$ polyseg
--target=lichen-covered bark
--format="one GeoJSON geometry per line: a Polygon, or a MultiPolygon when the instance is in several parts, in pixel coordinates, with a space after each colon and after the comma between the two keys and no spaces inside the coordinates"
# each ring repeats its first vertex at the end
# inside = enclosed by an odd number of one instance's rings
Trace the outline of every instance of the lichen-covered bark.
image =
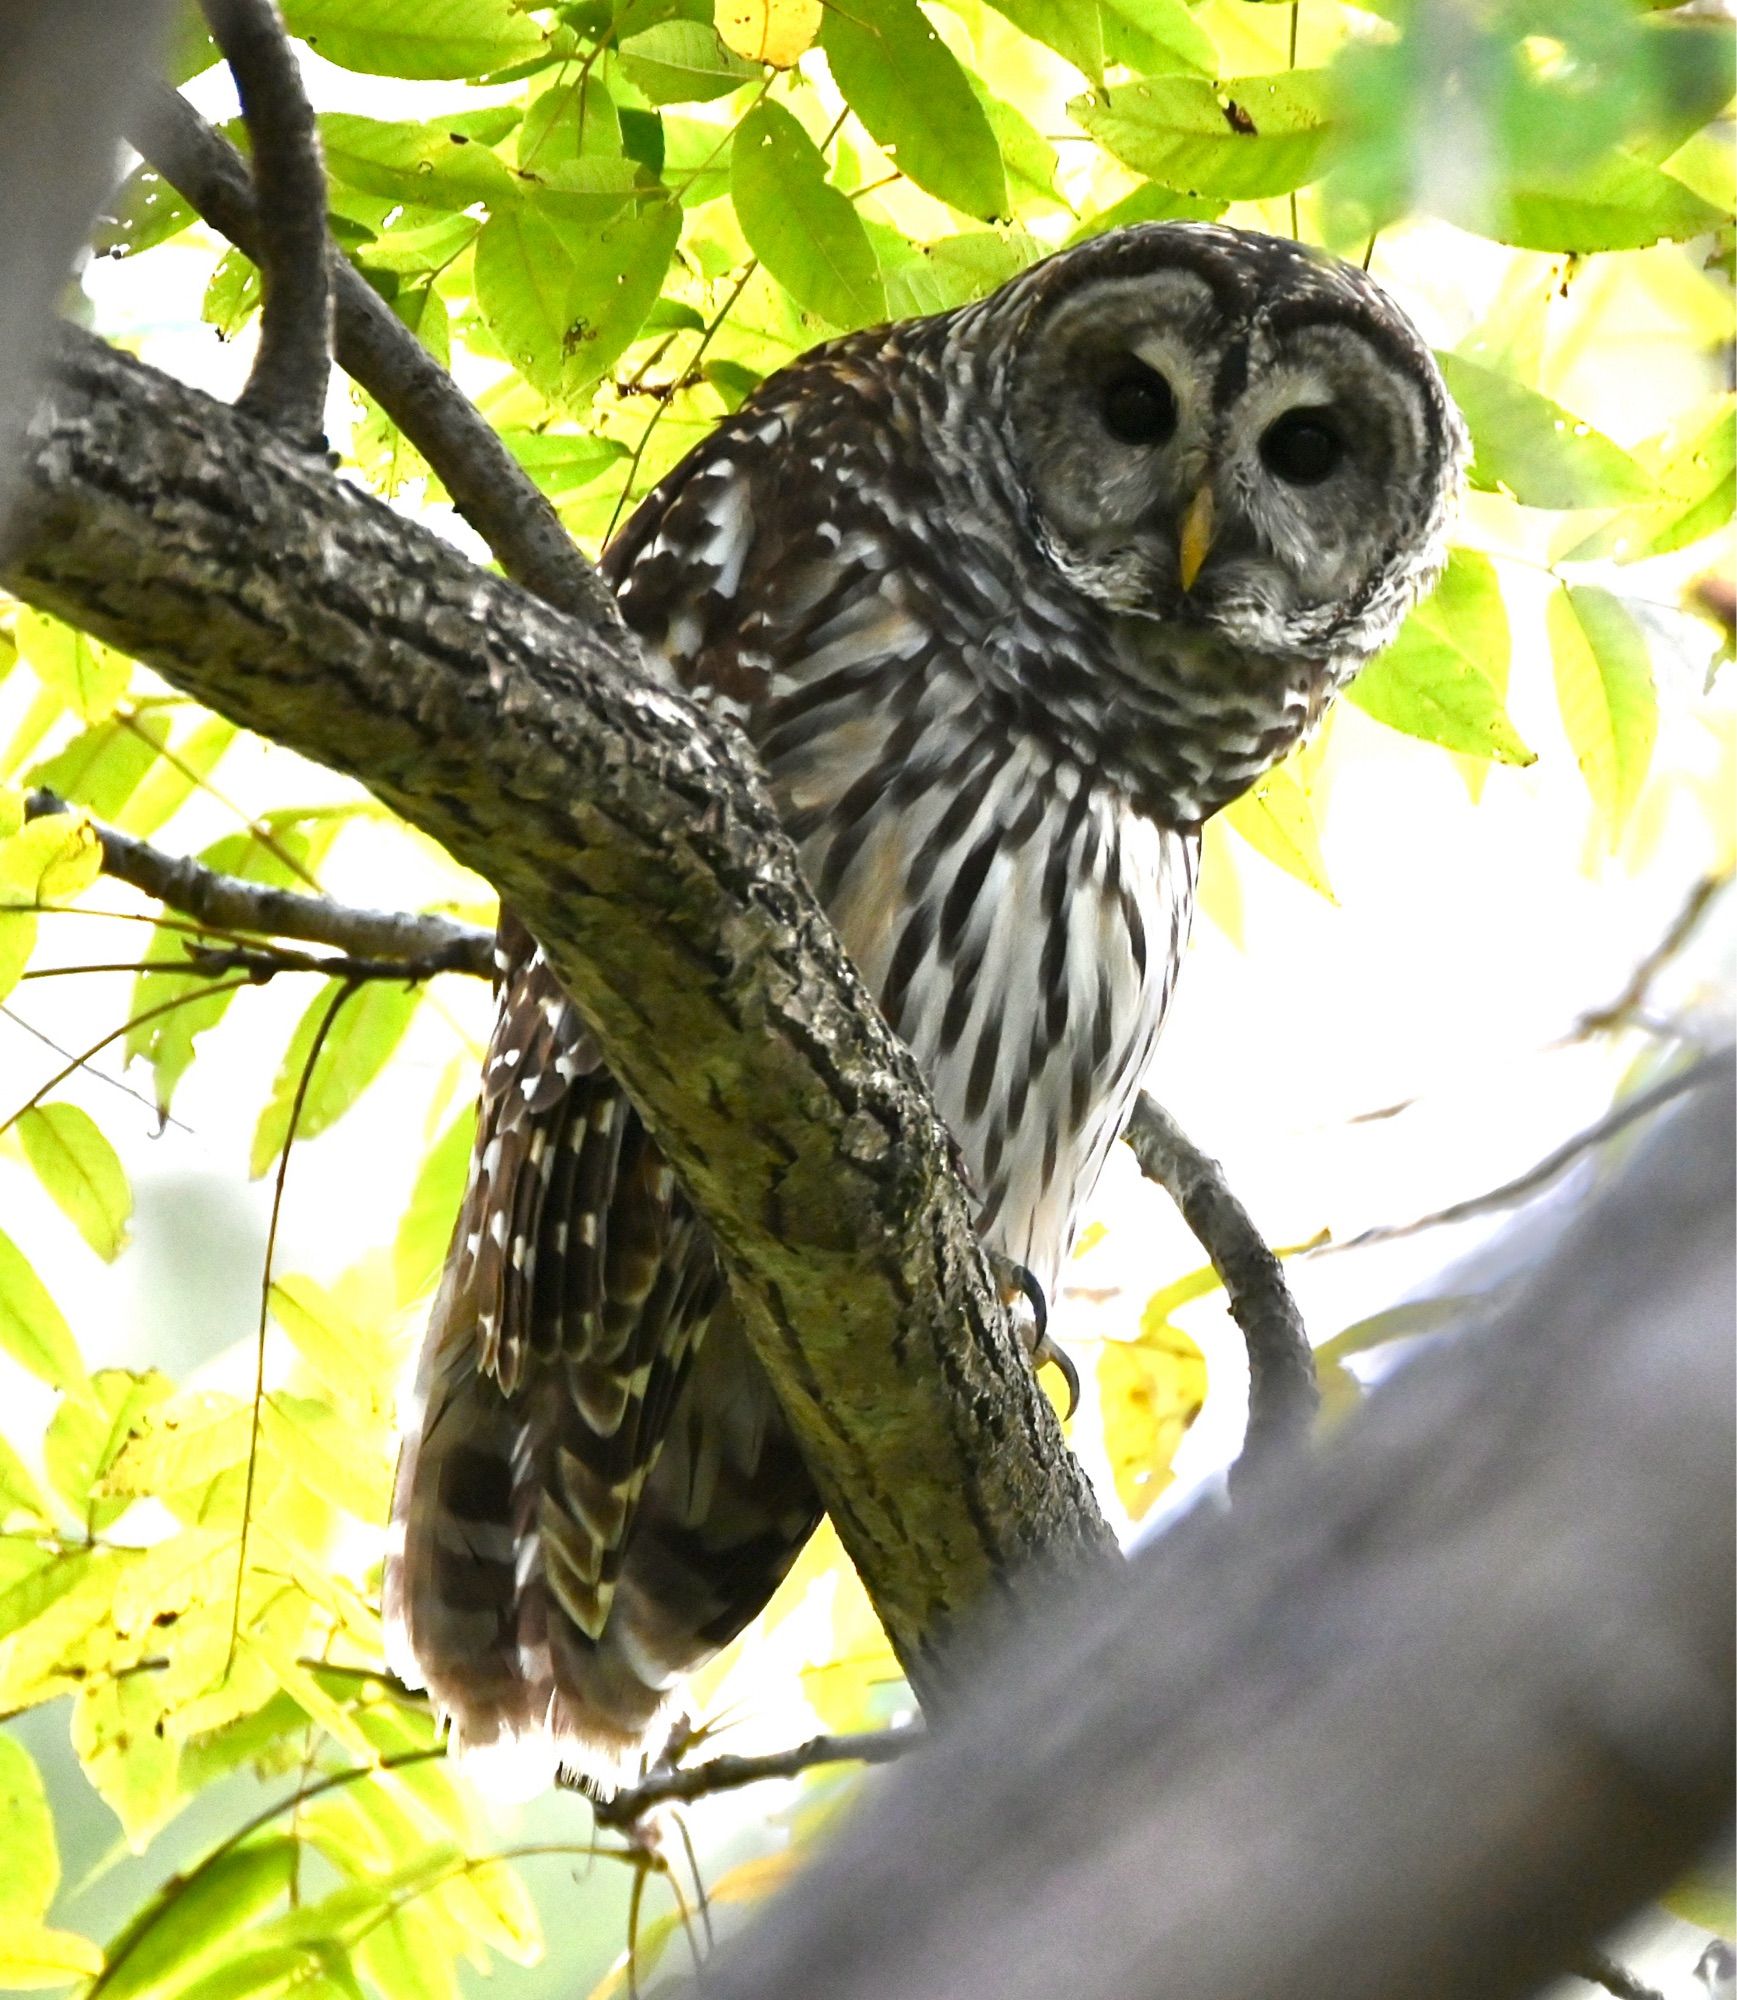
{"type": "Polygon", "coordinates": [[[351,775],[497,885],[535,930],[720,1240],[759,1349],[795,1422],[839,1530],[920,1693],[929,1701],[948,1684],[944,1642],[966,1609],[994,1600],[1031,1560],[1112,1545],[1097,1508],[988,1286],[949,1144],[908,1055],[883,1022],[804,885],[743,739],[648,679],[623,629],[586,629],[494,576],[224,406],[70,332],[27,452],[20,540],[0,560],[5,587],[139,657],[217,712],[351,775]]]}

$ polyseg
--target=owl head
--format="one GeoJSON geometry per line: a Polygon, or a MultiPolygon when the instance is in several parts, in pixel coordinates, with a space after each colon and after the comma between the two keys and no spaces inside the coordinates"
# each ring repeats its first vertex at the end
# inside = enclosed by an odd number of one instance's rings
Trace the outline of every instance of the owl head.
{"type": "Polygon", "coordinates": [[[1333,685],[1392,637],[1407,608],[1440,571],[1445,529],[1467,451],[1465,432],[1428,347],[1401,309],[1361,270],[1283,239],[1211,225],[1159,224],[1121,230],[1047,259],[979,307],[999,337],[973,346],[998,355],[998,402],[1014,416],[1005,434],[1033,536],[1073,589],[1123,618],[1157,623],[1175,648],[1189,634],[1241,665],[1317,662],[1333,685]]]}

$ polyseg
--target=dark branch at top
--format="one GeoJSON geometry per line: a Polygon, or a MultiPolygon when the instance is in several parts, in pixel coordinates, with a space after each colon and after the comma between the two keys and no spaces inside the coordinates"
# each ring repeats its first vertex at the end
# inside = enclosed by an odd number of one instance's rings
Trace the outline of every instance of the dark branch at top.
{"type": "Polygon", "coordinates": [[[203,0],[205,14],[236,83],[251,145],[258,252],[263,288],[259,346],[237,407],[269,423],[294,440],[315,449],[324,448],[324,412],[332,349],[332,262],[326,223],[326,185],[317,129],[295,57],[273,0],[203,0]]]}
{"type": "Polygon", "coordinates": [[[1238,1474],[1250,1472],[1283,1447],[1306,1436],[1320,1401],[1312,1348],[1278,1260],[1228,1186],[1218,1163],[1201,1152],[1153,1097],[1141,1095],[1124,1135],[1145,1174],[1167,1190],[1208,1254],[1225,1288],[1230,1310],[1246,1341],[1250,1372],[1249,1419],[1238,1474]]]}
{"type": "MultiPolygon", "coordinates": [[[[557,608],[609,631],[619,627],[613,597],[567,534],[554,507],[447,373],[335,248],[330,251],[334,295],[336,357],[341,367],[373,396],[435,471],[459,512],[482,537],[507,575],[557,608]]],[[[159,86],[151,91],[128,129],[131,142],[204,218],[256,262],[263,253],[257,212],[242,159],[177,93],[159,86]]]]}

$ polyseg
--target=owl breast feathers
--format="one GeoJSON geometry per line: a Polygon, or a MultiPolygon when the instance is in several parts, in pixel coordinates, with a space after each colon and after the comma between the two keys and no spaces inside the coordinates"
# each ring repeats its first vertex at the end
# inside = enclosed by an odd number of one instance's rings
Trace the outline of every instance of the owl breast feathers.
{"type": "MultiPolygon", "coordinates": [[[[647,497],[604,561],[627,620],[681,688],[735,716],[757,746],[808,876],[891,1023],[912,1048],[963,1151],[988,1245],[1052,1292],[1081,1212],[1150,1060],[1190,925],[1199,825],[1283,757],[1435,577],[1466,442],[1427,348],[1396,306],[1362,273],[1279,240],[1208,225],[1159,225],[1119,231],[1047,258],[977,305],[835,340],[771,378],[647,497]]],[[[405,1423],[386,1590],[396,1666],[429,1691],[465,1746],[518,1745],[608,1786],[655,1753],[679,1682],[757,1613],[818,1521],[820,1506],[784,1418],[733,1314],[707,1234],[530,937],[503,912],[500,1010],[483,1080],[475,1157],[405,1423]]]]}

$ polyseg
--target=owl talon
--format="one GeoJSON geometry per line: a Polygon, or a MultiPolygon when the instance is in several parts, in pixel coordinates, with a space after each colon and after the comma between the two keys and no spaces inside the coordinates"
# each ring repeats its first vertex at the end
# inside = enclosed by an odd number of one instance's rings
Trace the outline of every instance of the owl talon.
{"type": "Polygon", "coordinates": [[[1047,1363],[1054,1366],[1062,1373],[1068,1389],[1068,1401],[1063,1421],[1071,1420],[1079,1405],[1081,1390],[1079,1374],[1070,1356],[1046,1338],[1041,1339],[1034,1355],[1034,1366],[1040,1368],[1047,1363]]]}
{"type": "Polygon", "coordinates": [[[1068,1387],[1067,1420],[1074,1415],[1080,1400],[1080,1382],[1078,1372],[1069,1356],[1048,1338],[1048,1305],[1042,1286],[1028,1268],[992,1252],[991,1259],[1004,1305],[1014,1309],[1022,1300],[1029,1313],[1029,1321],[1024,1314],[1017,1314],[1018,1331],[1031,1353],[1034,1371],[1051,1364],[1061,1371],[1068,1387]]]}

